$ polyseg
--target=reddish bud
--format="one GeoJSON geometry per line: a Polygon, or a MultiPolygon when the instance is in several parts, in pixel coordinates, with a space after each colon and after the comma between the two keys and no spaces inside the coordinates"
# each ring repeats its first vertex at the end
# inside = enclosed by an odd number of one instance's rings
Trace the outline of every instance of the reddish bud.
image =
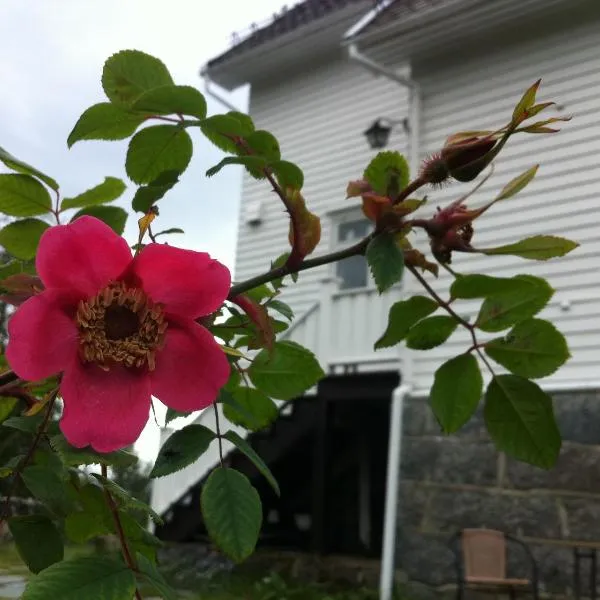
{"type": "Polygon", "coordinates": [[[441,158],[444,162],[449,173],[454,179],[463,182],[473,181],[491,162],[497,153],[493,151],[498,141],[495,136],[490,135],[482,138],[475,137],[466,139],[459,142],[447,142],[441,152],[441,158]]]}

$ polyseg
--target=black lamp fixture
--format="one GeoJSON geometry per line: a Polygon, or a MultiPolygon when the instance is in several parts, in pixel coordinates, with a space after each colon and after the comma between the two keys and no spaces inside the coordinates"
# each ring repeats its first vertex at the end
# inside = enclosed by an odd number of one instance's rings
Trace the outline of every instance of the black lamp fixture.
{"type": "Polygon", "coordinates": [[[384,117],[380,117],[373,122],[373,123],[364,133],[371,148],[374,149],[380,149],[386,147],[388,143],[390,134],[392,130],[396,125],[401,124],[403,125],[404,131],[408,133],[410,129],[408,118],[404,118],[399,120],[394,120],[384,117]]]}

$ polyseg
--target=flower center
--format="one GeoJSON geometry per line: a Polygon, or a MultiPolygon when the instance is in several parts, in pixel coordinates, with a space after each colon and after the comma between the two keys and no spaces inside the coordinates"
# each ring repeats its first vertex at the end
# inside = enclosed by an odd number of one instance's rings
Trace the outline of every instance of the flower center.
{"type": "Polygon", "coordinates": [[[127,367],[142,367],[147,366],[149,370],[154,370],[156,353],[162,346],[168,325],[161,306],[152,302],[141,289],[127,287],[123,282],[115,282],[110,284],[94,297],[79,304],[76,316],[76,321],[79,331],[80,353],[84,362],[96,362],[101,368],[109,369],[111,365],[122,364],[127,367]]]}

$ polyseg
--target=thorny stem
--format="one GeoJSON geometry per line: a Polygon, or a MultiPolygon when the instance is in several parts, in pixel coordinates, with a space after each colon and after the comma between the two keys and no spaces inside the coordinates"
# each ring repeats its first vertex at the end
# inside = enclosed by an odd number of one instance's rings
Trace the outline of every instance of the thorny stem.
{"type": "Polygon", "coordinates": [[[285,276],[291,274],[335,262],[355,255],[364,254],[369,243],[375,234],[371,234],[356,244],[345,249],[303,261],[301,264],[292,268],[286,265],[278,267],[260,275],[233,286],[230,291],[228,299],[234,298],[236,296],[260,285],[285,276]]]}
{"type": "MultiPolygon", "coordinates": [[[[118,508],[113,498],[108,489],[104,486],[104,491],[108,507],[113,517],[117,534],[119,539],[124,559],[129,569],[133,572],[137,572],[137,566],[128,547],[126,537],[123,529],[118,511],[118,508]]],[[[108,478],[108,471],[107,466],[103,464],[101,467],[101,474],[104,478],[108,478]]],[[[143,600],[140,592],[136,588],[135,595],[136,600],[143,600]]]]}
{"type": "Polygon", "coordinates": [[[220,429],[220,423],[218,409],[216,403],[213,403],[213,407],[215,416],[216,428],[216,432],[218,440],[219,453],[219,457],[220,463],[221,468],[224,468],[223,450],[222,443],[222,437],[220,429]]]}
{"type": "Polygon", "coordinates": [[[36,435],[26,455],[15,470],[13,482],[11,488],[8,493],[6,499],[2,517],[0,519],[0,524],[10,515],[10,501],[18,479],[31,460],[43,436],[48,425],[59,390],[57,387],[51,394],[46,410],[45,416],[36,433],[36,435]]]}

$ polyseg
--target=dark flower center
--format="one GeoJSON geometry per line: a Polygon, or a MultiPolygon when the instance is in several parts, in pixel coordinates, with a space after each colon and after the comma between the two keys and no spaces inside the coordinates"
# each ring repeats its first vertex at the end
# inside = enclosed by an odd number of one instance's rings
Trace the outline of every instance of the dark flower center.
{"type": "Polygon", "coordinates": [[[106,308],[104,320],[104,326],[106,337],[110,340],[121,340],[132,336],[138,332],[140,324],[139,316],[126,306],[113,305],[106,308]]]}

